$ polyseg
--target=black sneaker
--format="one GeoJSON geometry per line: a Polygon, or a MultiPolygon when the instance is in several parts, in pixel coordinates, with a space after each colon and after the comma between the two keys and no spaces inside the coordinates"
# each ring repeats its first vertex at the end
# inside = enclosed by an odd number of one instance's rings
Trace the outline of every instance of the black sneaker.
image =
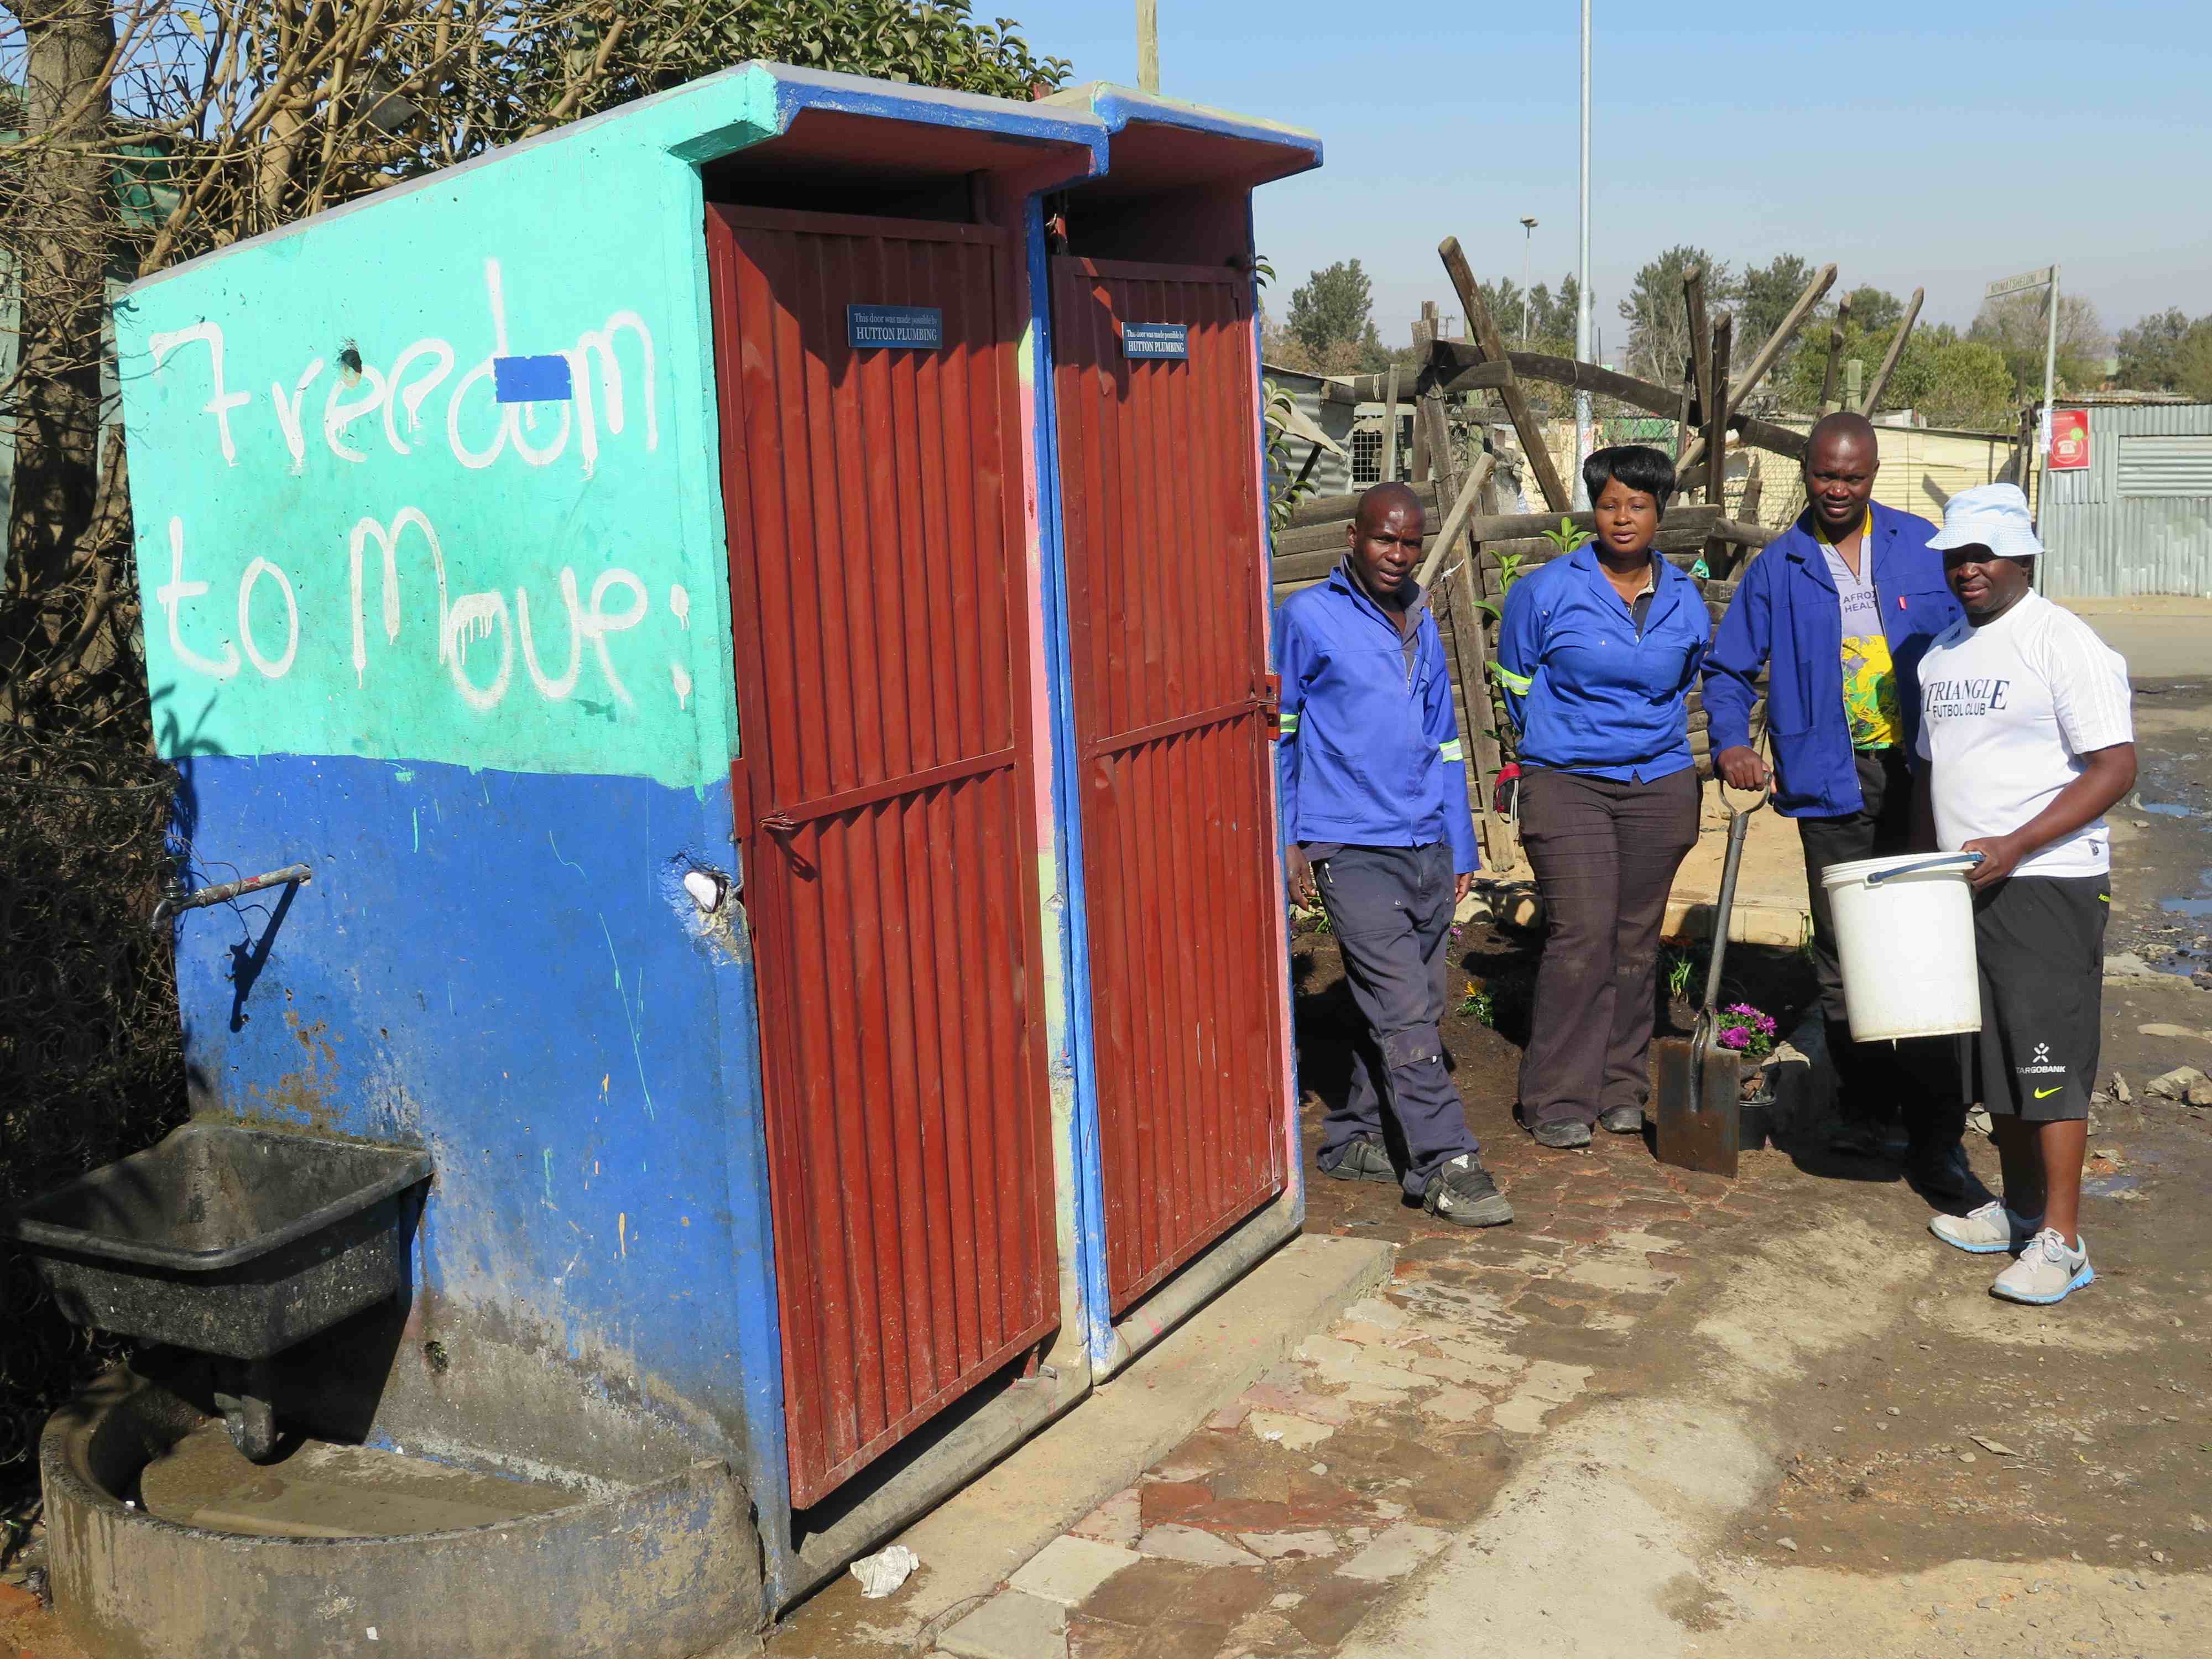
{"type": "Polygon", "coordinates": [[[1592,1139],[1589,1126],[1578,1121],[1566,1120],[1534,1125],[1531,1131],[1533,1137],[1540,1146],[1555,1149],[1575,1149],[1589,1147],[1592,1139]]]}
{"type": "Polygon", "coordinates": [[[1608,1109],[1601,1115],[1600,1125],[1607,1132],[1616,1134],[1641,1134],[1644,1126],[1644,1114],[1640,1107],[1623,1105],[1608,1109]]]}
{"type": "Polygon", "coordinates": [[[1511,1222],[1514,1211],[1491,1176],[1471,1152],[1455,1157],[1429,1179],[1423,1194],[1423,1209],[1432,1215],[1467,1226],[1492,1226],[1511,1222]]]}
{"type": "Polygon", "coordinates": [[[1839,1126],[1829,1141],[1829,1150],[1837,1154],[1873,1160],[1887,1159],[1902,1149],[1899,1139],[1886,1124],[1853,1120],[1839,1126]]]}
{"type": "Polygon", "coordinates": [[[1370,1138],[1363,1137],[1346,1144],[1335,1163],[1320,1166],[1322,1174],[1334,1180],[1363,1181],[1396,1185],[1399,1179],[1383,1147],[1370,1138]]]}
{"type": "Polygon", "coordinates": [[[1978,1194],[1981,1190],[1960,1146],[1954,1144],[1946,1146],[1920,1146],[1911,1149],[1906,1167],[1906,1180],[1925,1197],[1942,1204],[1962,1205],[1978,1194]]]}

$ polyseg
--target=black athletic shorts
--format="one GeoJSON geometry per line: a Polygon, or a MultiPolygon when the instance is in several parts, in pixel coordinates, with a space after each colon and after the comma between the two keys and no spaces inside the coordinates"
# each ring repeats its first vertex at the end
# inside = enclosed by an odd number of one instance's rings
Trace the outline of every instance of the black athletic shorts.
{"type": "Polygon", "coordinates": [[[1974,898],[1982,1028],[1973,1043],[1979,1099],[1987,1110],[2037,1122],[2085,1119],[2100,1059],[2104,938],[2110,906],[2109,877],[2029,877],[2008,878],[1974,898]]]}

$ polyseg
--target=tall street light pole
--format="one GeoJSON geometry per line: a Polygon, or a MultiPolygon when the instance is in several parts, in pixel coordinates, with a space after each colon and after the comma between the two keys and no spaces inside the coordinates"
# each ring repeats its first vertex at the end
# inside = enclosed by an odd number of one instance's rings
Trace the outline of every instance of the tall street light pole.
{"type": "Polygon", "coordinates": [[[1530,296],[1529,280],[1529,248],[1534,229],[1538,224],[1537,218],[1524,216],[1520,221],[1524,228],[1524,262],[1521,305],[1522,317],[1522,345],[1524,351],[1528,349],[1530,296]]]}
{"type": "Polygon", "coordinates": [[[1136,0],[1139,61],[1139,76],[1140,91],[1157,94],[1160,88],[1158,18],[1158,0],[1136,0]]]}
{"type": "MultiPolygon", "coordinates": [[[[1590,288],[1589,163],[1590,149],[1590,0],[1581,0],[1581,52],[1579,284],[1575,350],[1578,361],[1590,361],[1594,314],[1590,288]]],[[[1573,490],[1577,507],[1588,507],[1587,491],[1582,481],[1582,465],[1590,452],[1591,402],[1589,392],[1578,390],[1575,398],[1576,449],[1573,490]]]]}

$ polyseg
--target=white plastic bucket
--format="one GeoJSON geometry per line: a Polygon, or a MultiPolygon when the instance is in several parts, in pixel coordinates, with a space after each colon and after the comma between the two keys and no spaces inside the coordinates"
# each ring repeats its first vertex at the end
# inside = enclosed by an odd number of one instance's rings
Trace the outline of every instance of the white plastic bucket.
{"type": "Polygon", "coordinates": [[[1904,854],[1834,865],[1820,877],[1832,907],[1850,1032],[1855,1042],[1881,1041],[1979,1031],[1981,1022],[1972,892],[1967,876],[1979,854],[1904,854]]]}

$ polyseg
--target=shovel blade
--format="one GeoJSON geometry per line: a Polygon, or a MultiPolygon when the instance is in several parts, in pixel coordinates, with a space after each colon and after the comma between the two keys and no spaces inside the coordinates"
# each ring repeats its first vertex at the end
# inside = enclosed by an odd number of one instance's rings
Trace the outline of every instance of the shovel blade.
{"type": "Polygon", "coordinates": [[[1675,1167],[1735,1178],[1738,1172],[1740,1139],[1740,1074],[1738,1060],[1732,1051],[1708,1048],[1701,1057],[1691,1039],[1665,1039],[1655,1044],[1657,1066],[1656,1142],[1658,1160],[1675,1167]]]}

